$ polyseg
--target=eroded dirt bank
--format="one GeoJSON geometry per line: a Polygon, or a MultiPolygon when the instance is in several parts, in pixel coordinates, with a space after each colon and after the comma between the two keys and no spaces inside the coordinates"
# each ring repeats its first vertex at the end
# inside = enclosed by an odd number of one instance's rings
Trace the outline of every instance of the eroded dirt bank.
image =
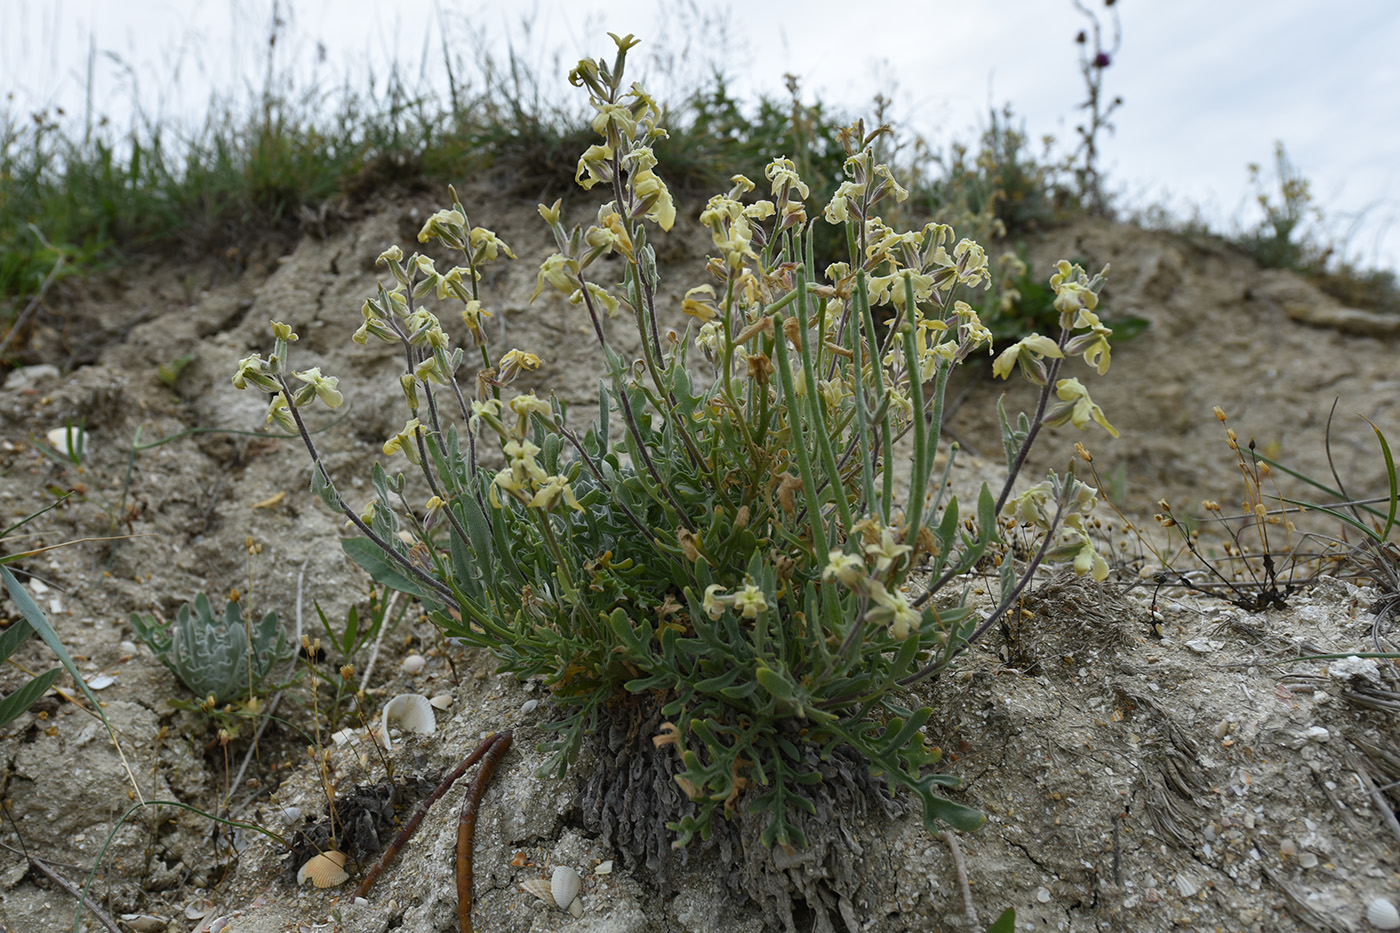
{"type": "MultiPolygon", "coordinates": [[[[40,368],[13,373],[0,393],[0,501],[10,521],[76,489],[66,506],[37,521],[23,548],[126,533],[133,537],[48,551],[22,561],[37,597],[83,670],[116,678],[99,694],[120,737],[124,763],[92,716],[51,695],[0,735],[8,824],[0,835],[79,883],[134,794],[214,809],[230,798],[240,817],[285,832],[287,807],[318,815],[325,797],[304,757],[314,722],[305,687],[289,689],[262,755],[232,788],[251,728],[224,750],[201,718],[166,704],[187,692],[134,636],[131,611],[172,615],[201,588],[219,597],[237,587],[254,610],[277,610],[289,628],[319,634],[313,601],[338,622],[369,586],[336,544],[341,524],[308,492],[305,454],[290,442],[223,433],[196,434],[137,452],[125,496],[130,448],[197,427],[257,428],[264,404],[228,385],[236,360],[265,346],[269,319],[287,321],[300,335],[296,360],[342,377],[352,414],[316,438],[342,487],[367,488],[368,466],[401,422],[397,351],[350,344],[360,305],[375,287],[374,258],[392,242],[409,244],[433,202],[398,203],[346,222],[234,277],[214,267],[150,269],[70,297],[58,310],[68,334],[40,334],[55,361],[82,334],[92,362],[64,375],[40,368]],[[82,471],[38,455],[45,433],[69,419],[87,423],[92,444],[82,471]],[[171,386],[157,368],[192,356],[171,386]]],[[[922,697],[937,710],[928,730],[966,786],[959,798],[990,813],[989,826],[960,842],[981,924],[1013,905],[1024,930],[1366,930],[1366,904],[1381,896],[1400,904],[1399,843],[1357,775],[1384,786],[1400,777],[1396,673],[1389,664],[1274,663],[1286,654],[1371,651],[1373,590],[1330,580],[1260,614],[1179,590],[1155,591],[1123,577],[1101,590],[1058,576],[1041,584],[1012,624],[922,697]]],[[[1112,371],[1091,389],[1123,437],[1063,431],[1047,438],[1029,475],[1067,463],[1075,440],[1085,440],[1131,516],[1150,516],[1158,499],[1239,501],[1243,490],[1212,405],[1272,455],[1321,478],[1327,475],[1321,428],[1337,396],[1332,457],[1352,490],[1384,492],[1374,435],[1358,413],[1400,439],[1400,376],[1386,322],[1349,313],[1291,274],[1262,271],[1232,250],[1094,221],[1047,232],[1027,244],[1036,269],[1047,274],[1060,256],[1113,266],[1105,308],[1151,321],[1145,334],[1114,349],[1112,371]]],[[[515,743],[487,796],[477,839],[478,930],[686,931],[838,928],[853,919],[869,931],[967,929],[950,849],[912,817],[869,805],[840,819],[841,844],[781,865],[764,892],[744,883],[763,874],[733,848],[698,849],[658,874],[589,828],[587,778],[619,760],[602,742],[563,780],[538,779],[540,728],[551,716],[546,691],[493,674],[490,659],[444,645],[429,625],[408,618],[384,644],[369,682],[371,706],[405,690],[453,698],[432,737],[409,736],[393,750],[398,773],[438,776],[493,730],[515,729],[515,743]],[[584,877],[582,917],[544,908],[518,885],[569,864],[584,877]],[[410,651],[428,659],[414,675],[399,666],[410,651]]],[[[110,914],[156,917],[183,931],[229,916],[235,931],[322,929],[336,910],[343,930],[449,930],[456,923],[452,870],[458,794],[436,809],[366,906],[284,882],[277,848],[256,833],[238,835],[243,857],[231,862],[208,820],[167,806],[118,831],[94,890],[110,914]]],[[[596,397],[597,363],[586,323],[569,304],[549,297],[529,306],[538,261],[552,248],[532,206],[476,194],[471,213],[515,248],[520,261],[494,268],[491,340],[539,353],[546,364],[532,384],[585,405],[596,397]]],[[[0,915],[16,932],[72,929],[73,901],[8,849],[0,852],[0,915]]],[[[1003,386],[966,379],[948,427],[964,448],[957,482],[971,486],[997,458],[994,401],[1003,386]]],[[[660,245],[669,306],[701,278],[706,241],[686,220],[660,245]]],[[[331,752],[337,788],[381,781],[383,763],[352,745],[331,752]]],[[[31,644],[16,657],[33,670],[48,660],[31,644]]],[[[1011,384],[1010,411],[1026,389],[1011,384]]]]}

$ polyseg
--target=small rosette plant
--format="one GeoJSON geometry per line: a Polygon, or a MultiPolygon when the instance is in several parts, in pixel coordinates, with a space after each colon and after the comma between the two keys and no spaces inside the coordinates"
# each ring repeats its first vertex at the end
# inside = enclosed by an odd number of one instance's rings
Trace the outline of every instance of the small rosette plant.
{"type": "Polygon", "coordinates": [[[767,166],[764,192],[742,175],[698,215],[716,247],[705,282],[687,290],[680,309],[659,308],[660,274],[648,231],[671,228],[677,211],[652,152],[666,137],[657,103],[622,74],[632,38],[616,38],[615,61],[581,61],[569,79],[588,93],[600,141],[582,154],[576,179],[603,202],[587,224],[568,228],[559,203],[539,209],[558,247],[540,266],[536,294],[557,290],[592,323],[602,374],[596,416],[583,426],[564,400],[511,392],[513,379],[542,360],[521,348],[494,355],[481,322],[490,307],[478,292],[482,264],[512,254],[489,230],[471,225],[454,191],[451,208],[428,219],[419,236],[461,255],[463,264],[441,273],[430,258],[390,249],[379,258],[389,277],[364,307],[355,340],[382,339],[402,346],[408,422],[383,448],[420,479],[374,467],[375,497],[361,510],[346,502],[326,471],[301,413],[314,400],[340,405],[338,383],[316,370],[293,372],[286,357],[294,334],[277,324],[272,355],[245,359],[234,382],[272,392],[268,418],[300,432],[312,459],[312,488],[360,532],[344,546],[377,580],[419,597],[446,634],[491,651],[518,677],[543,677],[558,703],[547,771],[562,772],[610,704],[629,694],[651,697],[667,720],[653,740],[662,754],[678,755],[678,782],[695,806],[670,824],[683,844],[737,807],[763,821],[765,843],[803,846],[800,812],[812,812],[813,755],[854,748],[890,785],[918,796],[927,825],[975,829],[985,817],[939,793],[957,779],[933,771],[940,754],[923,735],[931,710],[907,708],[908,688],[942,673],[1015,601],[1040,563],[1051,555],[1102,578],[1104,568],[1083,525],[1095,496],[1070,475],[1011,498],[1027,452],[1047,424],[1110,425],[1078,380],[1057,378],[1065,358],[1076,353],[1105,371],[1109,332],[1093,313],[1103,280],[1063,263],[1054,281],[1062,321],[1059,338],[1029,336],[997,360],[1000,375],[1016,367],[1043,387],[1034,415],[1002,420],[1008,472],[999,494],[984,487],[970,512],[947,489],[956,445],[934,475],[944,395],[952,371],[991,337],[959,293],[989,280],[984,250],[939,223],[900,233],[881,222],[878,205],[907,196],[859,124],[844,133],[847,179],[815,218],[808,215],[809,188],[786,157],[767,166]],[[986,558],[1000,562],[1000,588],[994,609],[977,613],[962,596],[933,600],[986,558]],[[811,261],[814,228],[823,222],[843,227],[850,258],[818,272],[811,261]],[[1015,520],[1037,532],[1038,551],[1018,560],[999,543],[999,522],[1015,520]],[[640,359],[624,358],[603,324],[624,314],[640,340],[640,359]],[[430,308],[456,310],[467,331],[458,344],[430,308]],[[625,260],[622,282],[601,280],[597,260],[612,254],[625,260]],[[665,329],[677,311],[694,320],[684,336],[665,329]],[[463,389],[466,352],[480,361],[463,389]],[[487,467],[486,447],[499,449],[501,466],[487,467]]]}

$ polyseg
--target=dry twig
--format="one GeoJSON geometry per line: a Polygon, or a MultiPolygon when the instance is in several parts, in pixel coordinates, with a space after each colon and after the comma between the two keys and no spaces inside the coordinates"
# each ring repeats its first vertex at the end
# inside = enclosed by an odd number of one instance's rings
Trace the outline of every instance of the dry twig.
{"type": "Polygon", "coordinates": [[[457,880],[459,925],[461,933],[472,933],[471,911],[473,902],[473,845],[479,806],[486,787],[501,759],[512,743],[512,733],[508,731],[489,738],[489,748],[479,770],[468,789],[459,821],[457,844],[457,880]]]}
{"type": "Polygon", "coordinates": [[[422,804],[385,851],[380,860],[366,876],[355,893],[356,898],[366,897],[370,889],[415,831],[433,804],[445,794],[460,777],[502,738],[511,736],[507,733],[489,735],[453,772],[448,775],[422,804]]]}

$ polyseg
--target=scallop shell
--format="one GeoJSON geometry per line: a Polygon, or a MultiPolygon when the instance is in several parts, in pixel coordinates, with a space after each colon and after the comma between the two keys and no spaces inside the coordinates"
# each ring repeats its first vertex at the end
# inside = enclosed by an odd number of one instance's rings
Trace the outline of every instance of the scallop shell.
{"type": "Polygon", "coordinates": [[[552,894],[550,881],[543,878],[531,878],[521,883],[520,888],[550,906],[557,906],[552,894]]]}
{"type": "Polygon", "coordinates": [[[432,705],[427,698],[419,694],[402,694],[393,698],[384,706],[382,714],[382,732],[386,748],[392,748],[389,730],[391,724],[397,725],[401,730],[431,735],[436,729],[432,705]]]}
{"type": "Polygon", "coordinates": [[[567,909],[573,904],[581,889],[581,879],[578,873],[573,868],[566,866],[556,866],[553,871],[550,882],[550,891],[555,904],[561,908],[567,909]]]}
{"type": "Polygon", "coordinates": [[[1400,929],[1400,913],[1393,902],[1384,897],[1377,897],[1369,902],[1366,909],[1366,916],[1369,923],[1376,928],[1382,930],[1393,930],[1400,929]]]}
{"type": "Polygon", "coordinates": [[[344,868],[346,861],[346,855],[340,851],[330,850],[315,856],[302,866],[297,875],[298,884],[304,884],[308,879],[316,888],[329,888],[343,883],[350,877],[344,868]]]}
{"type": "Polygon", "coordinates": [[[449,694],[442,694],[431,698],[429,702],[435,709],[444,711],[450,708],[455,702],[455,697],[449,694]]]}

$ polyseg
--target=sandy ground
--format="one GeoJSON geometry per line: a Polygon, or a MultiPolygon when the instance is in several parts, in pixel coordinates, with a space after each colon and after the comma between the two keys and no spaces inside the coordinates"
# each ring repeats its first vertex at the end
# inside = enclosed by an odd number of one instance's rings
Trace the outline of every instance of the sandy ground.
{"type": "MultiPolygon", "coordinates": [[[[490,658],[450,646],[412,613],[385,639],[368,683],[370,708],[403,691],[444,697],[435,735],[409,735],[393,749],[395,774],[438,778],[490,732],[511,727],[516,739],[485,799],[476,845],[478,931],[980,930],[1007,906],[1018,909],[1017,930],[1367,930],[1366,906],[1379,897],[1400,904],[1399,842],[1378,802],[1400,803],[1400,792],[1368,793],[1400,779],[1400,678],[1391,664],[1280,663],[1286,656],[1373,650],[1375,587],[1351,578],[1297,586],[1283,606],[1256,613],[1184,588],[1157,588],[1137,576],[1154,559],[1137,540],[1110,531],[1119,572],[1102,588],[1048,575],[1009,624],[919,698],[937,710],[927,732],[965,784],[957,798],[991,815],[983,831],[959,839],[979,926],[968,923],[950,848],[910,815],[859,805],[839,816],[842,843],[788,864],[751,849],[697,848],[659,870],[638,863],[588,816],[588,780],[619,765],[603,736],[563,780],[539,779],[536,747],[552,706],[546,690],[494,674],[490,658]],[[549,908],[519,886],[566,864],[583,877],[582,917],[549,908]],[[427,658],[416,674],[401,667],[409,653],[427,658]],[[762,867],[769,887],[744,886],[762,867]]],[[[9,521],[75,491],[9,550],[124,534],[42,553],[17,565],[83,671],[115,678],[99,695],[122,744],[120,757],[91,713],[52,694],[0,733],[6,823],[0,829],[0,917],[16,932],[73,929],[74,900],[24,861],[23,848],[80,884],[135,796],[231,812],[279,833],[325,813],[325,794],[305,751],[327,732],[304,684],[289,689],[244,778],[233,787],[253,726],[224,748],[201,716],[170,707],[168,698],[194,699],[138,640],[127,619],[133,611],[171,616],[200,589],[279,613],[288,629],[319,634],[313,600],[335,621],[366,600],[369,582],[336,545],[341,523],[308,492],[305,454],[293,443],[211,431],[130,453],[138,431],[143,444],[196,427],[252,430],[262,423],[262,401],[228,385],[236,360],[265,346],[269,319],[294,325],[298,364],[340,375],[353,413],[317,438],[341,486],[363,490],[380,444],[400,425],[396,351],[350,344],[360,305],[375,287],[373,259],[392,242],[410,243],[432,202],[396,203],[340,220],[287,253],[127,271],[56,297],[35,344],[40,359],[74,368],[15,371],[0,392],[0,505],[9,521]],[[91,446],[82,470],[39,455],[45,433],[68,419],[86,422],[91,446]],[[157,369],[187,355],[191,359],[170,386],[157,369]]],[[[1106,311],[1150,320],[1146,333],[1114,349],[1111,373],[1089,384],[1122,438],[1064,430],[1046,438],[1028,475],[1063,466],[1082,439],[1124,511],[1150,528],[1159,498],[1192,512],[1202,498],[1238,503],[1244,488],[1211,407],[1221,405],[1243,438],[1314,477],[1328,475],[1321,430],[1335,397],[1332,455],[1350,490],[1383,493],[1382,464],[1366,417],[1400,440],[1400,380],[1392,322],[1345,310],[1290,274],[1262,271],[1226,246],[1085,221],[1028,241],[1035,268],[1046,275],[1060,256],[1112,267],[1106,311]]],[[[283,851],[258,833],[233,833],[239,858],[209,819],[169,806],[145,809],[116,832],[102,859],[93,897],[131,930],[455,929],[453,858],[460,789],[439,804],[366,904],[351,904],[348,887],[320,892],[284,880],[283,851]]],[[[465,198],[474,218],[514,246],[520,261],[493,268],[491,339],[541,354],[546,367],[529,382],[578,402],[596,399],[597,364],[584,320],[562,300],[527,301],[549,242],[532,206],[478,192],[465,198]]],[[[956,482],[972,487],[996,460],[995,387],[981,374],[954,385],[949,431],[964,447],[956,482]]],[[[701,278],[705,240],[685,217],[660,245],[666,307],[701,278]]],[[[336,791],[383,782],[385,762],[354,742],[330,753],[336,791]]],[[[33,671],[48,661],[37,644],[15,656],[33,671]]],[[[6,693],[21,678],[0,671],[6,693]]],[[[1013,382],[1009,410],[1026,392],[1013,382]]]]}

